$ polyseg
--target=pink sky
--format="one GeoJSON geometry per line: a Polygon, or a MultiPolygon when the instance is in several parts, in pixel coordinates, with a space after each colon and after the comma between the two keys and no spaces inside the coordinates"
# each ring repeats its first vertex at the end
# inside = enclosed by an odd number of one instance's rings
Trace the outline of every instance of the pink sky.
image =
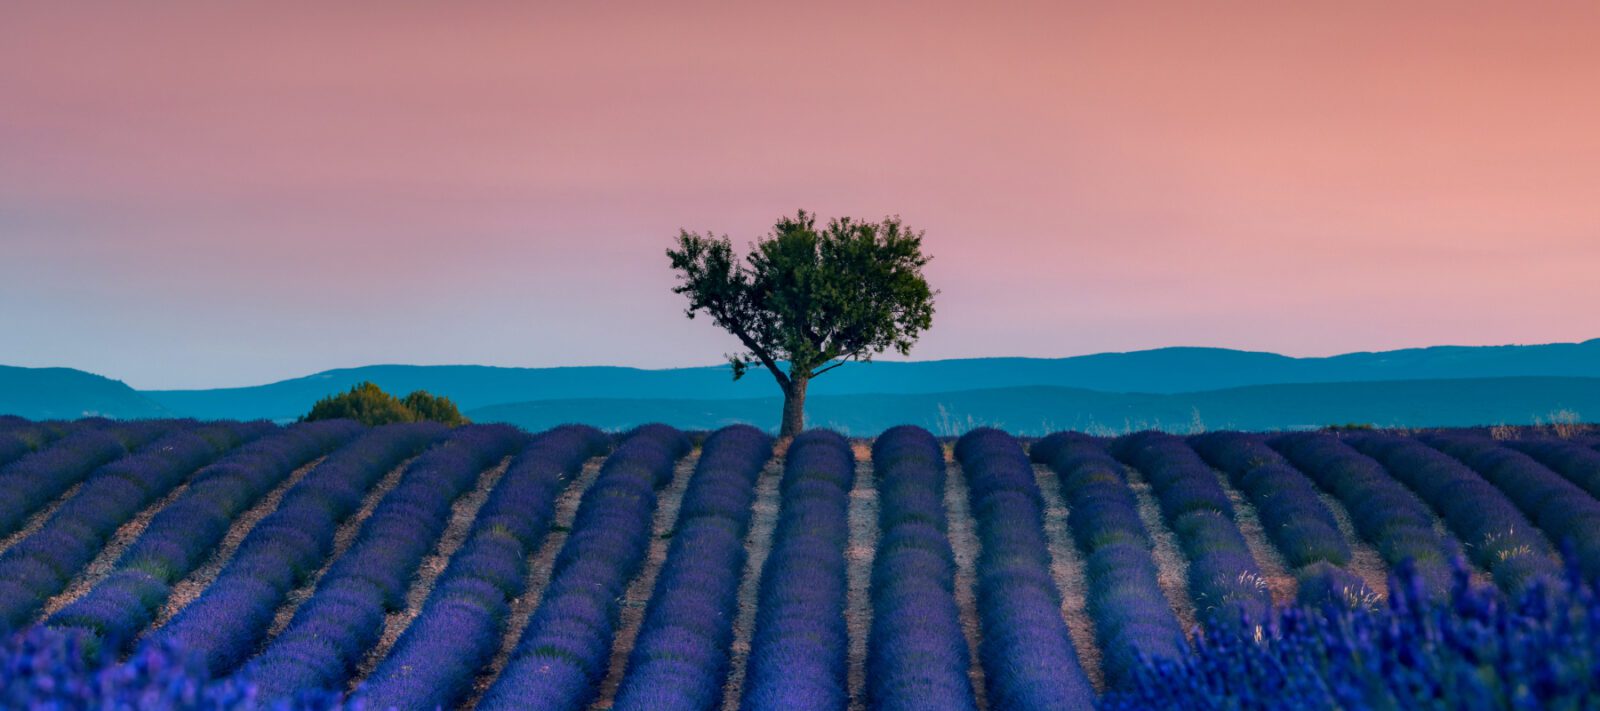
{"type": "Polygon", "coordinates": [[[765,5],[575,4],[568,10],[529,9],[538,3],[373,3],[359,11],[312,3],[47,3],[0,8],[0,364],[78,366],[149,388],[248,384],[330,368],[378,362],[675,366],[713,363],[734,344],[702,320],[685,321],[662,252],[679,227],[729,233],[741,244],[793,209],[873,217],[893,212],[927,232],[939,313],[913,357],[1052,356],[1175,345],[1216,345],[1307,355],[1421,345],[1572,341],[1600,336],[1600,4],[1590,3],[1216,3],[1043,3],[1000,10],[915,3],[777,10],[765,5]]]}

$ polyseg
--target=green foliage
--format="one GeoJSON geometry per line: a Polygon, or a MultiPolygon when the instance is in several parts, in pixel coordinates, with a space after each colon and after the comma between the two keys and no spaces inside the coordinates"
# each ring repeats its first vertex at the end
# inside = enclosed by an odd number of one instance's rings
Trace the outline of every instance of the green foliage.
{"type": "Polygon", "coordinates": [[[785,391],[848,361],[866,361],[890,348],[907,355],[920,333],[931,325],[934,292],[921,272],[930,259],[921,252],[921,233],[905,227],[896,216],[876,223],[838,217],[819,230],[814,216],[801,210],[795,218],[780,218],[771,233],[756,242],[742,265],[738,262],[729,239],[681,231],[677,247],[666,252],[681,282],[673,291],[689,297],[688,317],[702,312],[739,339],[747,350],[728,356],[736,380],[757,362],[770,370],[785,391]],[[788,363],[788,373],[780,369],[780,362],[788,363]]]}
{"type": "Polygon", "coordinates": [[[312,421],[331,419],[351,419],[370,426],[421,421],[434,421],[453,426],[465,424],[469,422],[459,411],[455,404],[446,397],[433,395],[421,390],[410,393],[402,399],[398,399],[382,390],[372,382],[362,382],[352,387],[348,392],[323,398],[313,405],[311,411],[299,420],[312,421]]]}

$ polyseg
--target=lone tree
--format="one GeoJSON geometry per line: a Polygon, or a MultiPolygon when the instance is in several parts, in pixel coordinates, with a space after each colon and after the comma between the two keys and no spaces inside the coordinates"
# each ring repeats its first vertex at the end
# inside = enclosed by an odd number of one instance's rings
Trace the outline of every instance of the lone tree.
{"type": "Polygon", "coordinates": [[[921,233],[904,226],[897,216],[876,223],[838,217],[819,230],[814,215],[801,210],[795,218],[781,218],[769,234],[757,241],[741,265],[728,238],[680,231],[676,248],[666,252],[681,283],[672,290],[689,298],[687,314],[691,319],[701,312],[739,339],[746,351],[727,355],[736,381],[754,364],[762,365],[772,374],[785,395],[780,436],[788,438],[804,430],[804,402],[809,381],[850,361],[866,361],[890,348],[905,356],[921,333],[931,325],[934,292],[921,273],[930,258],[921,251],[921,233]]]}

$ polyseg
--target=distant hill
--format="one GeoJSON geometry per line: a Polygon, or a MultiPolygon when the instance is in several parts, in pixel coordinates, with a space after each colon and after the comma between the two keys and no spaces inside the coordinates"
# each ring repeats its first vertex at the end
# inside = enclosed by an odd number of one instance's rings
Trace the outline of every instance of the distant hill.
{"type": "MultiPolygon", "coordinates": [[[[1334,424],[1363,423],[1389,427],[1434,427],[1497,424],[1530,424],[1559,410],[1600,414],[1600,378],[1499,378],[1261,385],[1180,394],[1127,394],[1044,386],[913,394],[812,396],[808,402],[808,423],[859,435],[874,434],[896,424],[918,424],[940,434],[955,434],[980,425],[997,426],[1021,435],[1038,435],[1062,429],[1115,433],[1151,428],[1188,433],[1196,428],[1262,430],[1314,428],[1334,424]]],[[[467,411],[467,416],[477,422],[505,422],[536,430],[567,422],[582,422],[613,430],[651,421],[666,422],[682,428],[707,429],[743,422],[774,430],[778,423],[778,398],[713,400],[693,399],[609,399],[592,398],[495,405],[467,411]]]]}
{"type": "MultiPolygon", "coordinates": [[[[852,364],[821,377],[810,386],[813,397],[861,394],[920,394],[1040,386],[1114,392],[1173,394],[1268,384],[1514,377],[1527,376],[1600,377],[1600,339],[1574,344],[1479,347],[1439,347],[1311,358],[1295,358],[1267,353],[1208,348],[1174,348],[1051,359],[995,358],[852,364]]],[[[264,385],[229,389],[148,391],[142,394],[175,413],[202,418],[264,418],[282,420],[303,414],[314,401],[367,379],[396,394],[422,389],[451,398],[467,411],[505,403],[606,398],[641,400],[720,400],[773,397],[777,393],[770,378],[758,371],[736,384],[725,366],[654,370],[617,367],[522,368],[380,365],[330,371],[264,385]]]]}
{"type": "Polygon", "coordinates": [[[29,368],[0,366],[0,414],[15,415],[35,420],[56,419],[73,419],[91,416],[103,416],[128,419],[171,416],[165,408],[119,381],[69,368],[29,368]]]}

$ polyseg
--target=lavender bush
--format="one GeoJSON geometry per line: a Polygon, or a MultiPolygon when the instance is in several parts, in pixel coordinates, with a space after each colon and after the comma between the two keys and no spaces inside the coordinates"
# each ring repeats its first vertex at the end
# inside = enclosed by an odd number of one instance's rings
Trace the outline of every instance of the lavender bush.
{"type": "Polygon", "coordinates": [[[432,422],[383,426],[329,457],[286,493],[277,510],[262,519],[241,544],[212,585],[163,627],[151,633],[151,643],[182,646],[206,669],[217,674],[233,669],[253,650],[292,588],[302,583],[330,553],[337,525],[357,510],[365,491],[403,460],[413,456],[445,434],[445,428],[432,422]]]}
{"type": "Polygon", "coordinates": [[[854,457],[847,440],[827,430],[810,430],[794,438],[787,449],[784,474],[780,486],[782,500],[772,548],[762,570],[754,631],[741,704],[743,711],[836,711],[848,704],[846,607],[847,581],[845,551],[848,540],[848,501],[854,481],[854,457]]]}
{"type": "Polygon", "coordinates": [[[1149,534],[1138,513],[1135,498],[1124,477],[1122,466],[1107,453],[1098,440],[1075,433],[1056,433],[1034,444],[1032,458],[1052,467],[1060,476],[1062,492],[1068,506],[1068,523],[1078,547],[1087,561],[1088,611],[1095,624],[1102,665],[1108,684],[1114,689],[1132,684],[1141,659],[1176,658],[1186,647],[1183,630],[1160,587],[1149,534]]]}
{"type": "Polygon", "coordinates": [[[683,499],[667,557],[656,583],[614,704],[616,711],[709,711],[720,706],[737,608],[737,596],[746,557],[745,543],[758,476],[772,452],[772,438],[751,426],[737,425],[717,431],[709,437],[683,499]]]}
{"type": "Polygon", "coordinates": [[[1233,509],[1214,472],[1181,438],[1158,432],[1142,432],[1121,437],[1111,445],[1114,455],[1144,473],[1159,503],[1164,518],[1172,528],[1188,560],[1189,590],[1204,623],[1218,617],[1225,620],[1264,619],[1272,603],[1258,564],[1235,523],[1233,509]]]}
{"type": "Polygon", "coordinates": [[[946,533],[944,452],[930,433],[918,427],[902,426],[886,430],[873,443],[874,473],[878,490],[880,536],[874,559],[871,589],[873,620],[868,642],[867,691],[869,708],[884,710],[976,711],[974,691],[968,672],[971,661],[954,594],[954,555],[946,533]]]}
{"type": "Polygon", "coordinates": [[[1081,709],[1092,703],[1093,692],[1062,617],[1060,592],[1050,574],[1051,557],[1043,528],[1042,499],[1030,461],[1014,438],[998,429],[980,428],[967,433],[957,443],[956,454],[966,473],[981,546],[977,567],[979,613],[983,636],[979,648],[989,703],[997,709],[1081,709]]]}
{"type": "Polygon", "coordinates": [[[594,484],[582,496],[571,532],[557,556],[544,594],[508,663],[480,703],[479,709],[580,709],[592,700],[608,668],[620,598],[643,562],[649,543],[657,490],[671,481],[675,462],[691,448],[684,434],[663,425],[646,425],[627,437],[605,462],[594,484]]]}
{"type": "Polygon", "coordinates": [[[465,542],[451,559],[417,617],[355,695],[357,702],[371,709],[453,707],[470,688],[474,677],[497,650],[509,603],[525,590],[527,554],[537,547],[550,527],[557,498],[589,457],[603,453],[609,440],[592,427],[574,425],[561,427],[539,435],[510,465],[475,518],[465,542]]]}

